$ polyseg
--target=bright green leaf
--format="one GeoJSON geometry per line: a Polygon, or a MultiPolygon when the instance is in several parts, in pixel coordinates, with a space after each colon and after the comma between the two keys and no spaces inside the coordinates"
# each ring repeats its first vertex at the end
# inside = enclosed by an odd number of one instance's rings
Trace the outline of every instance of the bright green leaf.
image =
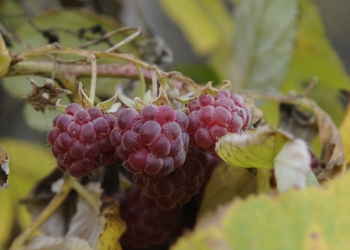
{"type": "Polygon", "coordinates": [[[197,225],[193,233],[181,237],[171,250],[194,249],[281,249],[287,250],[304,249],[350,249],[350,218],[347,213],[350,205],[349,187],[350,179],[350,172],[341,178],[336,179],[325,187],[313,186],[302,191],[296,190],[277,196],[264,195],[252,196],[245,200],[237,200],[218,210],[215,215],[204,217],[197,225]]]}
{"type": "Polygon", "coordinates": [[[292,55],[294,46],[294,40],[297,26],[298,12],[298,0],[269,0],[265,1],[247,0],[241,2],[237,7],[236,15],[237,27],[236,41],[235,42],[233,56],[227,65],[226,72],[230,79],[232,79],[234,86],[238,88],[247,88],[262,91],[270,91],[271,88],[276,88],[281,84],[284,77],[287,72],[292,55]]]}
{"type": "Polygon", "coordinates": [[[205,1],[197,0],[188,0],[166,1],[160,0],[159,3],[172,20],[180,27],[185,35],[191,43],[196,52],[203,55],[209,55],[218,51],[223,45],[223,43],[231,43],[233,38],[234,24],[233,19],[228,11],[222,1],[210,0],[205,1]]]}
{"type": "Polygon", "coordinates": [[[236,167],[247,168],[259,168],[274,169],[274,159],[286,142],[292,139],[292,136],[279,130],[266,126],[258,127],[256,131],[251,134],[237,134],[229,133],[219,139],[219,140],[216,144],[216,153],[226,162],[236,167]]]}
{"type": "Polygon", "coordinates": [[[318,77],[318,85],[314,87],[309,96],[317,102],[326,112],[330,114],[338,125],[344,113],[344,109],[342,106],[337,92],[341,89],[345,89],[350,90],[350,80],[338,56],[328,40],[323,27],[321,16],[315,4],[309,0],[302,0],[301,5],[300,22],[298,30],[296,46],[293,58],[290,65],[289,71],[280,91],[287,93],[291,90],[299,91],[303,90],[308,82],[310,82],[313,76],[318,77]],[[327,101],[323,98],[327,95],[327,101]]]}
{"type": "Polygon", "coordinates": [[[256,185],[256,178],[251,172],[246,169],[229,166],[224,164],[217,166],[214,170],[206,187],[204,195],[199,212],[198,211],[197,218],[201,217],[206,213],[215,211],[218,206],[226,203],[230,201],[235,197],[239,197],[244,198],[248,195],[254,192],[256,185]]]}
{"type": "Polygon", "coordinates": [[[19,199],[24,198],[28,193],[36,182],[37,181],[47,175],[55,166],[55,162],[54,158],[51,154],[50,149],[36,144],[14,140],[6,139],[8,140],[1,140],[0,144],[4,150],[8,153],[10,160],[10,167],[11,171],[9,177],[9,188],[2,190],[0,198],[0,213],[2,217],[0,225],[0,248],[4,245],[14,225],[13,223],[14,219],[17,219],[23,229],[28,226],[30,221],[30,215],[24,206],[19,206],[19,199]]]}

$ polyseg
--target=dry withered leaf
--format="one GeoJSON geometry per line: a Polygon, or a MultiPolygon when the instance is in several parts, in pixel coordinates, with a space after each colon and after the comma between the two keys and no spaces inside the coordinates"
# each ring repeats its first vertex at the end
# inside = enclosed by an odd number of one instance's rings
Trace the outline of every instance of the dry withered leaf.
{"type": "MultiPolygon", "coordinates": [[[[62,178],[63,174],[59,169],[56,169],[47,176],[38,182],[28,196],[21,200],[21,203],[26,205],[27,208],[31,215],[33,221],[37,218],[49,203],[56,193],[52,189],[52,184],[58,180],[62,178]]],[[[71,193],[68,199],[62,203],[59,207],[41,227],[40,229],[44,232],[49,235],[64,236],[68,229],[69,222],[76,210],[76,193],[71,193]]]]}
{"type": "Polygon", "coordinates": [[[345,162],[344,151],[339,131],[337,127],[334,123],[330,116],[323,110],[314,102],[312,102],[312,105],[317,122],[319,134],[322,146],[322,152],[320,162],[322,167],[315,173],[319,181],[325,180],[332,177],[342,173],[345,171],[345,162]]]}
{"type": "Polygon", "coordinates": [[[8,176],[10,172],[9,165],[9,157],[5,151],[3,150],[1,146],[0,147],[0,190],[1,190],[8,187],[8,176]]]}
{"type": "Polygon", "coordinates": [[[115,199],[111,198],[103,201],[104,205],[101,212],[104,216],[106,221],[105,226],[99,237],[99,241],[98,250],[122,250],[119,240],[126,230],[126,225],[120,216],[119,211],[119,201],[115,199]]]}
{"type": "MultiPolygon", "coordinates": [[[[76,211],[69,221],[69,225],[62,233],[62,225],[63,223],[58,220],[64,220],[64,215],[60,209],[57,210],[55,214],[53,214],[47,222],[48,223],[42,230],[46,235],[42,236],[38,236],[34,238],[27,244],[25,249],[35,249],[39,250],[48,249],[97,249],[99,236],[103,229],[105,224],[105,219],[103,215],[98,215],[84,198],[79,195],[76,204],[76,211]],[[61,230],[53,230],[55,226],[61,228],[61,230]]],[[[89,193],[90,197],[97,204],[101,204],[101,198],[102,190],[99,182],[91,182],[84,186],[85,190],[89,193]]],[[[60,190],[60,185],[61,187],[64,180],[60,179],[51,185],[52,190],[56,192],[60,190]]]]}
{"type": "Polygon", "coordinates": [[[317,124],[317,120],[315,116],[309,112],[303,110],[296,105],[281,103],[279,107],[280,113],[280,126],[279,128],[294,135],[298,138],[300,138],[310,143],[315,136],[317,135],[318,131],[317,124]]]}
{"type": "Polygon", "coordinates": [[[241,95],[243,98],[245,102],[246,107],[248,108],[251,114],[251,126],[256,127],[259,125],[263,125],[264,124],[263,117],[263,113],[260,109],[256,107],[254,99],[248,96],[242,95],[241,95]]]}
{"type": "Polygon", "coordinates": [[[23,250],[60,250],[64,249],[71,250],[95,250],[89,246],[89,243],[84,240],[77,237],[69,237],[47,236],[43,236],[41,235],[36,237],[25,246],[23,250]]]}

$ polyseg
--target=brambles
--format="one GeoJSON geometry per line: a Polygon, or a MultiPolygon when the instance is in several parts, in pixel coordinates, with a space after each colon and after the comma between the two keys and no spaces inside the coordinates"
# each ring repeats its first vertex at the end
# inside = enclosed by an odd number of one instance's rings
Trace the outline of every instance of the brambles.
{"type": "Polygon", "coordinates": [[[206,154],[195,149],[191,149],[187,155],[185,162],[180,167],[176,168],[173,172],[166,176],[150,176],[144,173],[134,174],[134,180],[136,184],[144,190],[145,194],[154,199],[161,208],[166,209],[172,209],[178,204],[184,204],[188,202],[193,195],[197,194],[205,178],[205,174],[204,170],[208,162],[206,154]]]}
{"type": "Polygon", "coordinates": [[[119,113],[117,121],[111,134],[111,142],[117,149],[119,157],[124,161],[124,167],[129,171],[133,173],[145,172],[148,175],[155,175],[164,176],[169,174],[176,168],[182,165],[185,160],[189,139],[185,130],[188,124],[187,116],[178,111],[173,110],[170,106],[157,106],[150,104],[143,107],[140,113],[131,108],[124,109],[119,113]]]}
{"type": "Polygon", "coordinates": [[[215,144],[217,139],[229,132],[234,133],[239,133],[247,129],[250,122],[250,112],[245,106],[243,99],[239,95],[233,94],[224,90],[216,91],[208,85],[201,95],[197,98],[189,102],[187,107],[191,112],[188,117],[189,121],[189,125],[187,131],[190,137],[190,145],[208,152],[215,152],[215,144]],[[215,94],[213,95],[213,90],[215,94]]]}
{"type": "Polygon", "coordinates": [[[160,208],[153,199],[149,198],[141,189],[135,186],[127,192],[119,193],[116,198],[120,201],[120,215],[127,225],[127,232],[121,237],[122,242],[129,244],[135,247],[145,248],[152,245],[161,243],[174,231],[181,221],[181,212],[178,206],[170,210],[165,210],[160,208]]]}
{"type": "Polygon", "coordinates": [[[110,133],[117,118],[108,114],[103,114],[97,107],[91,107],[84,109],[81,105],[73,103],[66,106],[65,113],[57,116],[53,121],[53,128],[47,133],[47,139],[52,147],[52,153],[57,159],[57,164],[59,169],[67,172],[74,177],[83,177],[90,171],[97,168],[114,162],[117,157],[115,150],[110,141],[110,133]]]}

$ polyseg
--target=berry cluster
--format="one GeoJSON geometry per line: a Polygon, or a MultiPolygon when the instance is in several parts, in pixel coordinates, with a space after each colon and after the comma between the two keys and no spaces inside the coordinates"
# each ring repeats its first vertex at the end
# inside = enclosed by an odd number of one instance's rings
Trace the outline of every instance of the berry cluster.
{"type": "Polygon", "coordinates": [[[184,163],[188,149],[189,137],[185,131],[188,125],[188,120],[186,115],[180,111],[176,111],[168,106],[157,106],[151,104],[144,106],[140,113],[131,108],[126,108],[119,113],[117,121],[111,134],[111,142],[113,146],[117,148],[118,156],[125,162],[124,166],[129,172],[136,173],[144,172],[148,175],[155,175],[164,176],[169,174],[184,163]]]}
{"type": "Polygon", "coordinates": [[[199,207],[199,200],[207,182],[214,168],[220,159],[215,155],[214,151],[216,140],[229,132],[240,133],[248,128],[250,120],[250,114],[241,97],[222,90],[211,92],[205,90],[199,97],[189,102],[188,107],[190,113],[187,115],[166,105],[157,106],[153,104],[143,104],[139,111],[132,108],[124,108],[113,115],[104,114],[96,107],[84,108],[77,104],[69,104],[64,113],[56,117],[53,122],[53,127],[46,137],[52,148],[52,152],[56,158],[59,169],[69,172],[73,177],[81,177],[97,167],[113,163],[119,157],[128,173],[133,176],[135,184],[129,191],[120,193],[115,198],[120,201],[120,213],[122,218],[127,224],[127,231],[121,238],[123,244],[138,248],[150,247],[163,242],[169,236],[176,233],[185,224],[181,223],[182,209],[191,200],[197,211],[199,207]]]}
{"type": "Polygon", "coordinates": [[[202,94],[197,98],[189,102],[188,107],[191,113],[188,117],[189,119],[189,124],[187,131],[190,137],[190,145],[208,152],[215,152],[215,144],[217,139],[229,132],[234,133],[239,133],[248,128],[250,121],[250,112],[245,106],[244,100],[239,95],[233,94],[225,90],[221,90],[214,96],[210,94],[202,94]]]}
{"type": "Polygon", "coordinates": [[[144,190],[145,194],[153,199],[157,202],[158,206],[164,209],[171,209],[178,204],[184,204],[188,202],[193,195],[197,194],[204,181],[205,177],[204,169],[207,164],[207,158],[206,154],[195,149],[191,149],[186,158],[186,160],[180,167],[176,168],[173,172],[166,176],[151,176],[140,173],[141,174],[134,174],[134,180],[137,185],[144,190]]]}
{"type": "Polygon", "coordinates": [[[116,159],[115,148],[111,145],[110,138],[110,133],[116,121],[116,117],[108,114],[103,114],[97,107],[92,107],[85,109],[80,105],[74,103],[67,106],[64,113],[57,116],[53,121],[53,128],[48,132],[47,139],[52,147],[52,153],[57,159],[58,168],[67,172],[74,177],[84,177],[88,172],[101,166],[113,163],[116,159]]]}
{"type": "Polygon", "coordinates": [[[116,198],[120,201],[120,214],[122,218],[127,224],[127,230],[121,238],[122,241],[135,247],[140,247],[144,248],[152,245],[161,243],[174,231],[181,220],[181,212],[178,206],[170,210],[165,210],[159,207],[155,201],[144,194],[141,189],[135,186],[126,192],[118,194],[116,198]]]}

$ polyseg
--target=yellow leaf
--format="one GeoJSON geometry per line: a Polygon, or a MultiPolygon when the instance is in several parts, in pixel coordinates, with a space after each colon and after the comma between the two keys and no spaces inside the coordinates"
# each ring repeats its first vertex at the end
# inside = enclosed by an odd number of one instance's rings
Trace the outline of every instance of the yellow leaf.
{"type": "Polygon", "coordinates": [[[101,250],[122,250],[119,240],[120,238],[126,230],[126,224],[121,218],[119,214],[119,205],[116,201],[113,206],[108,206],[104,211],[106,223],[104,229],[100,235],[98,249],[101,250]]]}
{"type": "Polygon", "coordinates": [[[200,54],[207,55],[217,51],[221,47],[223,43],[232,42],[234,27],[233,19],[230,15],[222,1],[210,0],[205,1],[197,0],[187,0],[165,1],[160,0],[159,3],[172,20],[180,26],[185,35],[192,44],[193,49],[200,54]]]}
{"type": "Polygon", "coordinates": [[[49,149],[37,144],[10,139],[5,140],[1,140],[0,144],[8,154],[10,159],[10,163],[9,188],[2,190],[0,198],[0,212],[1,216],[0,231],[0,249],[6,242],[14,225],[13,223],[15,219],[19,222],[22,229],[28,226],[30,222],[30,215],[24,206],[19,206],[19,199],[24,198],[30,190],[31,190],[38,180],[50,173],[55,166],[55,160],[49,149]]]}
{"type": "Polygon", "coordinates": [[[11,58],[8,50],[7,49],[5,42],[0,32],[0,77],[4,77],[6,75],[11,63],[11,58]]]}
{"type": "Polygon", "coordinates": [[[342,122],[339,128],[340,137],[342,141],[343,145],[344,155],[346,163],[349,164],[350,162],[350,132],[349,134],[350,128],[350,106],[348,106],[345,117],[344,117],[342,122]]]}
{"type": "MultiPolygon", "coordinates": [[[[281,91],[286,94],[291,90],[300,91],[304,89],[306,84],[315,76],[318,78],[318,85],[314,87],[308,96],[319,104],[321,108],[331,115],[336,124],[339,124],[343,115],[344,109],[341,104],[338,95],[339,89],[350,89],[350,79],[346,72],[340,59],[328,40],[322,24],[321,16],[315,4],[309,0],[300,1],[300,19],[296,42],[296,46],[293,58],[289,67],[289,71],[281,88],[281,91]],[[327,101],[323,98],[327,95],[327,101]]],[[[264,114],[269,115],[266,111],[264,114]]]]}
{"type": "Polygon", "coordinates": [[[233,166],[244,168],[258,168],[273,169],[274,165],[274,159],[275,157],[286,142],[293,139],[293,136],[268,126],[259,127],[251,134],[235,134],[229,133],[219,139],[216,145],[216,152],[220,157],[222,159],[233,166]]]}
{"type": "Polygon", "coordinates": [[[349,187],[350,179],[350,172],[342,177],[335,179],[325,187],[316,186],[310,187],[302,191],[298,190],[290,191],[282,195],[272,197],[268,195],[251,196],[245,200],[237,200],[217,210],[216,214],[203,218],[196,226],[193,233],[181,237],[171,250],[194,249],[281,249],[288,250],[303,249],[307,250],[316,249],[350,249],[350,219],[348,212],[350,205],[349,187]]]}

